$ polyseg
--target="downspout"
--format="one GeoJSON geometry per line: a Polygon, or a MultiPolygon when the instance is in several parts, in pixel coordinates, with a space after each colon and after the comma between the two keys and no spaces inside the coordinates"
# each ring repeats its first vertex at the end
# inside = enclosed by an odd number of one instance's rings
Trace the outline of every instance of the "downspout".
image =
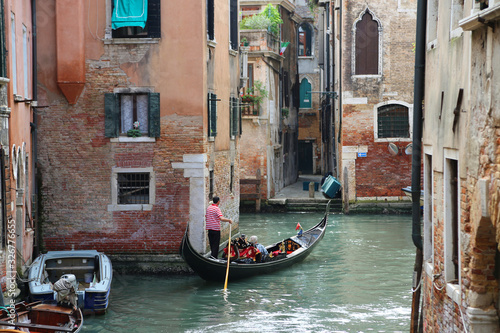
{"type": "MultiPolygon", "coordinates": [[[[37,34],[36,11],[36,0],[31,0],[32,20],[32,90],[32,100],[37,102],[37,34]]],[[[32,108],[33,112],[33,122],[30,127],[31,127],[32,149],[33,153],[32,162],[32,178],[33,182],[32,186],[33,190],[32,200],[36,200],[36,207],[38,207],[38,194],[36,165],[37,163],[37,119],[36,108],[32,108]]],[[[35,223],[33,227],[35,230],[35,235],[38,239],[34,239],[33,253],[33,257],[37,257],[39,253],[39,241],[40,229],[38,223],[38,216],[33,217],[33,209],[32,211],[32,217],[35,223]]],[[[38,208],[37,208],[35,213],[38,214],[38,208]]]]}
{"type": "Polygon", "coordinates": [[[422,124],[422,102],[424,98],[425,72],[425,47],[426,11],[427,5],[426,0],[418,0],[417,9],[416,43],[415,60],[414,91],[413,135],[412,152],[412,222],[412,239],[414,244],[418,249],[423,250],[420,221],[421,214],[420,203],[421,158],[422,124]]]}
{"type": "Polygon", "coordinates": [[[419,313],[421,289],[421,280],[423,260],[423,249],[421,229],[420,187],[421,188],[421,154],[422,135],[422,102],[424,98],[425,86],[425,60],[426,48],[425,41],[427,4],[427,0],[418,0],[417,9],[416,43],[415,58],[414,93],[413,135],[412,152],[412,238],[413,242],[416,247],[416,253],[413,277],[413,288],[410,332],[415,332],[422,331],[423,327],[422,319],[419,326],[419,313]]]}

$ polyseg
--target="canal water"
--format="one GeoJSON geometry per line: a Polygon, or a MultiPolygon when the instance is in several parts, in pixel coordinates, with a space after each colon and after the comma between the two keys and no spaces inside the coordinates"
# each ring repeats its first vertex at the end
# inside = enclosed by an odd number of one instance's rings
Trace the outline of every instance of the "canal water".
{"type": "MultiPolygon", "coordinates": [[[[224,282],[207,282],[196,276],[114,276],[108,311],[104,316],[86,316],[82,332],[145,332],[306,332],[408,332],[410,324],[411,284],[415,249],[411,240],[411,216],[407,215],[342,215],[330,214],[326,234],[322,241],[304,261],[284,270],[239,281],[229,281],[227,291],[223,290],[224,282]]],[[[312,213],[289,213],[285,214],[241,214],[240,219],[240,231],[248,236],[257,235],[261,243],[270,244],[294,234],[298,222],[306,230],[320,221],[322,214],[312,213]]]]}

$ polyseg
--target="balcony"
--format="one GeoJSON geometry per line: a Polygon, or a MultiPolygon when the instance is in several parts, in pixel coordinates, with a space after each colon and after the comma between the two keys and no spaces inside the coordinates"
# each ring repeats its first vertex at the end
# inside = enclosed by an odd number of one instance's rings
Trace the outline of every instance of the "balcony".
{"type": "Polygon", "coordinates": [[[257,30],[240,30],[240,41],[244,38],[248,41],[249,53],[258,52],[271,52],[275,53],[279,56],[280,42],[279,38],[270,33],[265,29],[261,29],[257,30]]]}
{"type": "Polygon", "coordinates": [[[240,106],[241,108],[241,113],[243,117],[249,117],[258,116],[259,114],[259,104],[255,103],[252,101],[246,100],[242,98],[240,106]]]}

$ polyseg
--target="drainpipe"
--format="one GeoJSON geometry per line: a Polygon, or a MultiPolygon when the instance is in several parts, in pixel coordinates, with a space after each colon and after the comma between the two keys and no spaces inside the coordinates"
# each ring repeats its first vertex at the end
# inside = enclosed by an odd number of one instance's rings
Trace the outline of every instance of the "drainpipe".
{"type": "MultiPolygon", "coordinates": [[[[32,20],[32,53],[33,57],[32,62],[32,100],[37,102],[37,34],[36,11],[36,0],[31,0],[32,20]]],[[[33,191],[32,200],[38,200],[37,175],[36,171],[37,157],[37,119],[36,108],[32,108],[33,112],[33,123],[31,124],[32,140],[32,150],[33,154],[32,161],[32,176],[33,182],[32,187],[33,191]]],[[[39,253],[39,239],[35,239],[33,247],[33,258],[37,257],[39,253]]],[[[38,224],[37,222],[33,227],[35,228],[35,237],[39,237],[40,232],[38,224]]],[[[35,222],[39,220],[34,218],[32,213],[32,217],[35,222]]],[[[38,215],[38,208],[37,213],[38,215]]]]}
{"type": "Polygon", "coordinates": [[[413,276],[413,290],[410,333],[421,331],[423,326],[422,319],[419,326],[419,308],[421,289],[420,285],[422,271],[423,257],[423,250],[421,230],[420,186],[421,172],[422,116],[422,101],[424,97],[425,78],[426,26],[427,0],[418,0],[417,9],[416,43],[415,58],[414,93],[413,135],[412,154],[412,238],[413,242],[416,247],[416,255],[413,276]]]}

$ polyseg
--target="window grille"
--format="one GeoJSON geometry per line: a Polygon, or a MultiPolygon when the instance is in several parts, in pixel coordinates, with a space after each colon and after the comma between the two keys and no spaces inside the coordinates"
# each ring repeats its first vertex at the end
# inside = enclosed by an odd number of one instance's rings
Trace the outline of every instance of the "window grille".
{"type": "Polygon", "coordinates": [[[382,106],[378,108],[378,138],[409,138],[410,136],[409,129],[408,108],[402,105],[393,105],[388,105],[382,106]]]}
{"type": "Polygon", "coordinates": [[[118,204],[149,204],[150,178],[150,173],[119,173],[117,185],[118,185],[118,204]]]}

